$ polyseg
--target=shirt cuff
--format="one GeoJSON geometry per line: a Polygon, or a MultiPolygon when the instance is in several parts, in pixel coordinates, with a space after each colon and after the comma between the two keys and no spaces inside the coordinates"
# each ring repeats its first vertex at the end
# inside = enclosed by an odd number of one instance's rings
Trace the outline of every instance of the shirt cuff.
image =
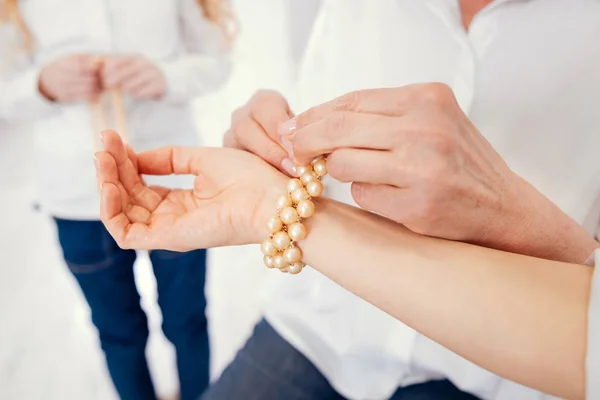
{"type": "Polygon", "coordinates": [[[595,259],[596,265],[592,281],[588,313],[588,347],[586,365],[586,373],[587,377],[586,382],[586,398],[591,399],[600,399],[600,307],[600,248],[589,258],[587,265],[594,265],[595,259]]]}

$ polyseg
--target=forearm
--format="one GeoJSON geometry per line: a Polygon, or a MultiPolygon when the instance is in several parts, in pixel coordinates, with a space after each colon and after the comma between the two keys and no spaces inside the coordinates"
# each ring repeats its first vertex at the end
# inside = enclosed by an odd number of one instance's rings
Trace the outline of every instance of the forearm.
{"type": "Polygon", "coordinates": [[[329,200],[319,200],[317,214],[307,221],[311,233],[302,244],[306,262],[322,273],[393,316],[455,352],[491,371],[529,386],[568,398],[583,398],[587,308],[592,270],[587,267],[537,259],[416,235],[388,220],[329,200]]]}
{"type": "Polygon", "coordinates": [[[567,215],[548,199],[522,178],[517,177],[513,200],[510,204],[515,205],[504,211],[502,215],[495,218],[495,229],[487,229],[481,233],[482,240],[478,243],[484,246],[500,249],[505,251],[553,260],[574,263],[583,263],[600,244],[579,224],[567,215]]]}

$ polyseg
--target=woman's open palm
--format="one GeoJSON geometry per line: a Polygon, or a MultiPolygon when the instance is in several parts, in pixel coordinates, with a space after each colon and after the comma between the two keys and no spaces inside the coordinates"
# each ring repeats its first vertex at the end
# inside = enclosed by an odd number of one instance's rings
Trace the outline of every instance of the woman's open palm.
{"type": "Polygon", "coordinates": [[[168,147],[137,154],[124,145],[118,134],[113,131],[105,131],[102,135],[105,151],[96,154],[97,177],[101,194],[101,219],[120,247],[139,249],[163,249],[179,251],[239,244],[258,243],[267,232],[262,232],[263,223],[274,208],[276,198],[284,190],[285,177],[258,157],[239,150],[216,148],[194,148],[168,147]],[[141,176],[145,175],[191,174],[196,176],[193,190],[171,189],[146,185],[141,176]]]}

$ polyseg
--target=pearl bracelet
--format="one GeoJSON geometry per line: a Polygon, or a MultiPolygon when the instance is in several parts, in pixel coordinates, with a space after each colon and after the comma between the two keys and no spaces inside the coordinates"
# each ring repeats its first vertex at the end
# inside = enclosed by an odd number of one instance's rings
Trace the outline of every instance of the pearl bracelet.
{"type": "Polygon", "coordinates": [[[315,211],[315,205],[310,199],[320,196],[325,191],[321,179],[327,174],[326,159],[321,156],[312,161],[310,165],[297,167],[298,178],[291,179],[287,184],[287,194],[280,196],[277,201],[277,214],[266,221],[271,236],[262,243],[261,248],[264,258],[264,265],[271,269],[275,268],[284,273],[297,274],[301,272],[305,265],[302,261],[302,252],[297,243],[307,237],[307,230],[301,221],[312,216],[315,211]]]}

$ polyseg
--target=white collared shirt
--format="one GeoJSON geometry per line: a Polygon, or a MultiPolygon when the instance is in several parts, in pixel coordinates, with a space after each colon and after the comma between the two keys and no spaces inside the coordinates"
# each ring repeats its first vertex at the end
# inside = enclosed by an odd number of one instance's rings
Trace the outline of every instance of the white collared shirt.
{"type": "MultiPolygon", "coordinates": [[[[97,192],[93,159],[97,137],[89,104],[83,103],[61,105],[48,102],[38,92],[38,79],[41,68],[56,59],[74,53],[98,54],[139,53],[153,61],[164,74],[167,85],[167,95],[160,101],[140,101],[125,97],[129,136],[132,146],[138,151],[170,145],[198,146],[198,135],[189,111],[189,102],[194,97],[215,90],[223,84],[230,72],[228,52],[219,28],[207,21],[195,0],[26,0],[19,3],[23,18],[34,38],[35,48],[30,58],[19,52],[15,42],[19,35],[11,26],[0,26],[0,120],[33,122],[36,175],[41,203],[45,210],[55,216],[70,219],[99,219],[99,197],[97,192]]],[[[113,120],[111,110],[105,111],[109,125],[113,120]]]]}
{"type": "MultiPolygon", "coordinates": [[[[530,182],[578,222],[595,230],[600,218],[595,202],[600,192],[600,162],[597,151],[600,146],[600,45],[600,0],[499,0],[493,2],[476,16],[467,34],[462,26],[457,0],[327,0],[322,8],[306,53],[300,80],[298,101],[293,106],[297,112],[357,89],[400,86],[420,82],[444,82],[452,87],[461,107],[514,171],[530,182]]],[[[432,379],[447,378],[460,388],[486,399],[537,399],[545,397],[540,393],[500,378],[445,349],[340,287],[314,270],[308,269],[296,277],[273,275],[268,285],[265,308],[266,318],[281,335],[312,361],[342,395],[352,399],[386,399],[399,387],[432,379]]],[[[348,185],[328,181],[328,196],[354,205],[348,185]]]]}

